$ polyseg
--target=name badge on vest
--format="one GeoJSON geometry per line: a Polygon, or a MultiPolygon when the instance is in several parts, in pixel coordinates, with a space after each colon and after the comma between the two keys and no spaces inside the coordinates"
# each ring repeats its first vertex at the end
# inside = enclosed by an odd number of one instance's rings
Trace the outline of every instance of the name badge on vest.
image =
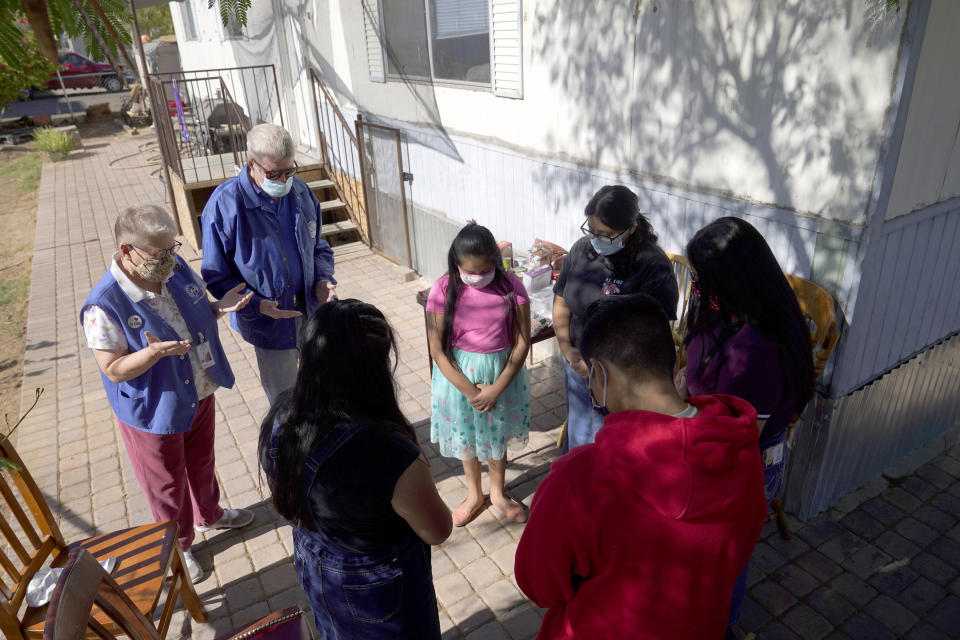
{"type": "Polygon", "coordinates": [[[313,238],[315,238],[317,234],[317,222],[312,220],[307,223],[308,231],[309,235],[313,238]]]}
{"type": "Polygon", "coordinates": [[[198,358],[201,364],[202,368],[206,369],[211,367],[215,364],[210,343],[204,337],[202,333],[198,333],[199,342],[195,347],[198,358]]]}
{"type": "Polygon", "coordinates": [[[143,324],[143,319],[138,315],[135,314],[128,317],[127,322],[128,326],[132,329],[139,329],[143,324]]]}

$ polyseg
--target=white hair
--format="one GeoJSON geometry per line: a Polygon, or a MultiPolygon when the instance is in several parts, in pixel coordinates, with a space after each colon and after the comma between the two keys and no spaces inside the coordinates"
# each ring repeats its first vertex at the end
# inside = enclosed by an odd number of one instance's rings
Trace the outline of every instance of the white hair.
{"type": "Polygon", "coordinates": [[[291,136],[283,127],[270,123],[264,123],[251,128],[247,133],[247,149],[248,155],[258,162],[267,159],[275,161],[283,161],[294,157],[295,149],[291,136]]]}
{"type": "Polygon", "coordinates": [[[168,212],[161,206],[153,204],[140,204],[127,207],[122,209],[115,222],[114,231],[117,244],[138,242],[162,235],[176,236],[178,230],[175,222],[168,212]]]}

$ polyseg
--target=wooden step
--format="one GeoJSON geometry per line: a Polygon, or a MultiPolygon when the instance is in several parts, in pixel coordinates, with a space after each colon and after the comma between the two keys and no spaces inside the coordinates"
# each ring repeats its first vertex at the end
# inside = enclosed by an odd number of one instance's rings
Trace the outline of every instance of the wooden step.
{"type": "Polygon", "coordinates": [[[312,181],[307,183],[307,186],[312,190],[322,190],[334,187],[334,183],[330,180],[326,179],[312,181]]]}
{"type": "Polygon", "coordinates": [[[321,235],[324,237],[337,234],[356,231],[357,225],[353,222],[348,220],[344,220],[322,225],[321,235]]]}
{"type": "Polygon", "coordinates": [[[332,211],[346,207],[345,204],[339,199],[334,200],[324,201],[320,203],[321,212],[332,211]]]}
{"type": "Polygon", "coordinates": [[[341,257],[354,254],[369,252],[369,247],[364,242],[359,241],[338,245],[333,247],[333,252],[336,257],[341,257]]]}

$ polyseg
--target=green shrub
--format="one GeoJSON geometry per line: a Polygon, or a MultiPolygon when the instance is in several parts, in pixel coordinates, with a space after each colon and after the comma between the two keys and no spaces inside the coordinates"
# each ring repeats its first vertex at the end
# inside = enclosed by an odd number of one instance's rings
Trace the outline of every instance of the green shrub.
{"type": "Polygon", "coordinates": [[[33,136],[36,142],[37,148],[47,153],[51,159],[56,161],[65,157],[72,150],[74,143],[73,136],[65,131],[55,129],[47,127],[35,129],[33,136]]]}

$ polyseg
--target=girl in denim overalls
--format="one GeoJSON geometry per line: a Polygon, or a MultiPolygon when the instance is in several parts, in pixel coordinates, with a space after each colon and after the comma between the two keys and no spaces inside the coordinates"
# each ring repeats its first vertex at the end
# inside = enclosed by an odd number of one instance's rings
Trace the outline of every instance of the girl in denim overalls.
{"type": "Polygon", "coordinates": [[[440,629],[430,561],[430,545],[440,544],[451,533],[451,514],[438,495],[428,466],[417,445],[415,435],[397,403],[389,359],[396,351],[393,330],[378,309],[356,300],[332,301],[320,307],[304,326],[297,382],[292,391],[281,395],[263,422],[258,451],[277,511],[293,524],[294,564],[313,611],[318,631],[324,639],[440,638],[440,629]]]}
{"type": "MultiPolygon", "coordinates": [[[[717,220],[700,230],[688,244],[686,252],[692,266],[694,294],[690,301],[689,328],[686,338],[687,360],[684,380],[691,395],[724,394],[740,397],[751,403],[757,411],[761,430],[759,441],[764,465],[765,495],[768,502],[780,494],[786,460],[786,429],[803,409],[814,390],[813,360],[808,331],[798,303],[777,261],[763,237],[752,225],[738,218],[726,217],[717,220]]],[[[730,625],[738,620],[746,585],[747,569],[743,570],[737,581],[732,602],[730,625]]]]}

